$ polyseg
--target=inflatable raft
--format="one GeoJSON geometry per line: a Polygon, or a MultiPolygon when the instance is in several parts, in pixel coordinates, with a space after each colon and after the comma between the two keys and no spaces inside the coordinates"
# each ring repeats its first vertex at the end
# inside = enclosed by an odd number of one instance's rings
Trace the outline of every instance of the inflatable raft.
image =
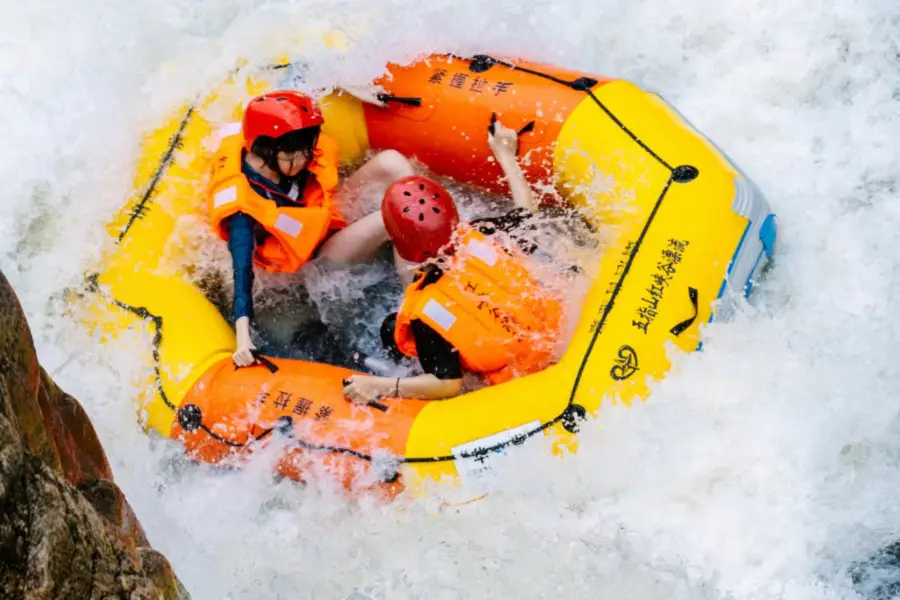
{"type": "Polygon", "coordinates": [[[357,407],[342,398],[342,380],[354,371],[334,366],[274,358],[265,365],[236,369],[229,358],[236,344],[232,327],[186,276],[165,267],[174,253],[184,252],[172,238],[177,218],[187,215],[205,216],[203,198],[216,130],[238,127],[243,101],[278,83],[280,65],[235,77],[210,97],[188,106],[147,139],[138,170],[135,194],[108,228],[118,243],[93,281],[107,332],[114,333],[136,325],[147,327],[153,341],[147,355],[153,369],[142,416],[148,428],[182,442],[190,458],[211,463],[238,461],[278,439],[278,473],[300,480],[319,466],[328,467],[348,485],[374,486],[392,493],[431,478],[450,476],[456,481],[477,477],[492,454],[546,435],[571,449],[581,419],[597,414],[604,400],[629,403],[648,396],[648,381],[663,378],[669,367],[667,344],[688,352],[698,349],[701,325],[726,315],[732,299],[747,295],[775,249],[776,221],[762,193],[729,159],[658,95],[627,81],[491,56],[462,57],[435,55],[408,65],[390,65],[378,83],[388,91],[384,109],[339,94],[324,97],[325,131],[340,143],[342,161],[357,159],[368,149],[393,148],[426,164],[435,173],[503,194],[500,168],[490,161],[485,130],[495,112],[506,126],[529,129],[520,139],[520,154],[528,180],[553,184],[566,201],[585,210],[590,220],[614,231],[615,238],[603,254],[571,341],[560,361],[544,371],[445,401],[383,399],[379,407],[357,407]],[[213,120],[206,106],[231,94],[235,99],[231,115],[213,120]],[[601,189],[591,183],[601,177],[615,184],[601,189]]]}

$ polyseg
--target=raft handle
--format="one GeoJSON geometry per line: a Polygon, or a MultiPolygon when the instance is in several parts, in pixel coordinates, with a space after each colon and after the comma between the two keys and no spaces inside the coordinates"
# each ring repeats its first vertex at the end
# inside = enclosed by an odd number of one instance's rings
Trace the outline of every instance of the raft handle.
{"type": "Polygon", "coordinates": [[[698,303],[698,292],[696,288],[688,287],[689,297],[693,307],[694,313],[690,318],[677,324],[670,329],[670,333],[675,336],[678,336],[690,327],[694,322],[699,314],[698,303]]]}
{"type": "Polygon", "coordinates": [[[278,366],[273,362],[269,359],[262,355],[259,351],[254,349],[255,350],[251,350],[251,355],[261,364],[267,368],[270,372],[274,374],[278,371],[278,366]]]}
{"type": "Polygon", "coordinates": [[[535,126],[535,122],[536,121],[532,120],[521,129],[518,131],[518,135],[520,136],[533,130],[535,126]]]}
{"type": "MultiPolygon", "coordinates": [[[[387,412],[388,406],[384,404],[380,403],[376,401],[369,401],[367,404],[368,407],[374,408],[382,412],[387,412]]],[[[345,386],[350,382],[346,379],[342,379],[342,385],[345,386]]]]}
{"type": "MultiPolygon", "coordinates": [[[[526,133],[533,131],[535,127],[536,122],[532,120],[519,130],[517,134],[519,137],[526,133]]],[[[489,133],[493,136],[495,133],[495,124],[497,121],[497,114],[492,112],[491,116],[491,120],[488,129],[489,133]]],[[[517,155],[519,149],[517,147],[517,155]]]]}
{"type": "Polygon", "coordinates": [[[380,93],[376,96],[379,101],[386,103],[394,102],[411,106],[420,107],[422,102],[421,98],[417,97],[399,97],[386,93],[380,93]]]}

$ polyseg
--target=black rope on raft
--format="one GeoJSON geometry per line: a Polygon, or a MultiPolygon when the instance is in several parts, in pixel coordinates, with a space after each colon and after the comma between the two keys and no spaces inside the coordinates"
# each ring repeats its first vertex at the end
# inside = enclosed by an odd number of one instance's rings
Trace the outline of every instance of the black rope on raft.
{"type": "Polygon", "coordinates": [[[173,160],[175,150],[182,146],[184,132],[195,110],[192,105],[187,111],[171,140],[169,145],[152,177],[147,189],[130,212],[129,219],[118,235],[116,243],[120,244],[132,226],[138,219],[142,219],[148,212],[157,186],[173,160]]]}
{"type": "Polygon", "coordinates": [[[597,79],[585,76],[570,80],[562,79],[547,73],[521,66],[486,55],[476,55],[470,59],[470,70],[477,73],[485,72],[496,64],[504,67],[533,75],[577,91],[585,92],[612,121],[627,135],[658,162],[667,169],[672,171],[673,167],[645,143],[620,120],[593,92],[593,87],[600,83],[597,79]]]}
{"type": "MultiPolygon", "coordinates": [[[[146,307],[136,307],[122,302],[114,298],[106,296],[110,301],[118,307],[137,316],[142,319],[147,320],[154,326],[154,333],[152,341],[152,352],[155,387],[160,397],[168,408],[174,411],[177,407],[170,401],[167,394],[162,380],[160,364],[160,349],[163,339],[163,317],[152,314],[146,307]]],[[[89,283],[97,287],[93,290],[100,294],[97,282],[97,275],[93,275],[89,279],[89,283]]]]}

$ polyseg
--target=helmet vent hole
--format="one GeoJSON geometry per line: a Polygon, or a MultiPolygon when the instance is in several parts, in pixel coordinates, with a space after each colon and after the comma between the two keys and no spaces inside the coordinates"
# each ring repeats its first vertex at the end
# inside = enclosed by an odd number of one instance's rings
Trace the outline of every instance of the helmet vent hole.
{"type": "Polygon", "coordinates": [[[409,191],[405,191],[403,192],[404,196],[411,196],[411,192],[409,191]]]}
{"type": "Polygon", "coordinates": [[[426,201],[424,200],[426,199],[420,199],[419,202],[419,204],[424,205],[426,201]]]}
{"type": "Polygon", "coordinates": [[[308,113],[309,111],[307,107],[305,106],[301,106],[301,110],[308,113]]]}
{"type": "Polygon", "coordinates": [[[419,220],[420,222],[425,220],[425,218],[424,213],[420,213],[419,216],[419,220]]]}
{"type": "Polygon", "coordinates": [[[407,206],[409,207],[405,207],[402,212],[404,213],[408,213],[411,209],[411,207],[407,206]]]}
{"type": "Polygon", "coordinates": [[[440,213],[440,209],[436,207],[433,207],[432,209],[435,214],[439,214],[440,213]]]}
{"type": "Polygon", "coordinates": [[[438,199],[440,196],[440,194],[436,193],[434,195],[433,193],[433,198],[436,199],[438,199]]]}
{"type": "Polygon", "coordinates": [[[419,184],[419,187],[420,191],[424,191],[425,189],[425,185],[423,184],[419,184]]]}

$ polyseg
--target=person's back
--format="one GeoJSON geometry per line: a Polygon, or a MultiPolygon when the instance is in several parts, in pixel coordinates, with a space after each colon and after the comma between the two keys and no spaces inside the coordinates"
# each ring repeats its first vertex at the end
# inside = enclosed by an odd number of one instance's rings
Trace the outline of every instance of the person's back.
{"type": "Polygon", "coordinates": [[[479,374],[493,384],[541,370],[550,364],[562,313],[560,300],[532,275],[530,261],[506,232],[499,229],[487,236],[475,225],[462,225],[455,230],[452,251],[438,261],[429,263],[406,290],[397,318],[394,340],[401,353],[407,356],[419,357],[411,327],[412,321],[418,321],[432,330],[458,351],[463,369],[479,374]]]}
{"type": "Polygon", "coordinates": [[[447,190],[430,178],[416,176],[400,179],[389,188],[382,203],[383,221],[393,243],[399,277],[408,284],[399,313],[387,321],[381,335],[403,355],[417,357],[425,374],[414,377],[388,379],[381,377],[353,376],[343,390],[349,400],[363,404],[382,396],[440,399],[459,394],[464,369],[478,373],[493,383],[540,370],[552,363],[555,334],[562,317],[562,304],[554,294],[540,285],[530,272],[527,256],[517,247],[517,242],[502,230],[520,226],[534,208],[534,199],[516,160],[516,133],[497,124],[497,138],[491,133],[491,146],[509,181],[516,209],[514,218],[488,220],[483,228],[476,222],[460,225],[455,203],[447,190]],[[410,283],[407,273],[416,272],[410,283]]]}

